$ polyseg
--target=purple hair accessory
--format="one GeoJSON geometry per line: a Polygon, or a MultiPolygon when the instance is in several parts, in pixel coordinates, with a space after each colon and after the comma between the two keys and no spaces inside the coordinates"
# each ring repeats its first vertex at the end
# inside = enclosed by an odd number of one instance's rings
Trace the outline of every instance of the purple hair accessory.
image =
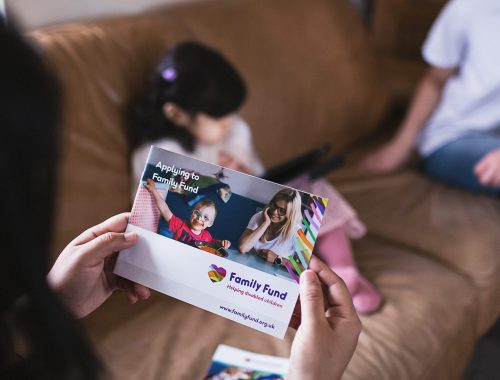
{"type": "Polygon", "coordinates": [[[177,77],[177,71],[173,68],[171,67],[167,67],[162,73],[162,77],[167,81],[174,81],[177,77]]]}

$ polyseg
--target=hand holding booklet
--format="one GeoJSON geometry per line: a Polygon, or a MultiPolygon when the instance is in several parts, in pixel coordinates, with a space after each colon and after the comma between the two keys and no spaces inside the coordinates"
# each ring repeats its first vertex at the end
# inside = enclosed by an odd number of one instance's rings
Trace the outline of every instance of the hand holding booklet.
{"type": "Polygon", "coordinates": [[[308,266],[328,200],[317,195],[306,193],[245,174],[157,148],[152,146],[136,194],[127,231],[138,232],[139,240],[135,246],[120,253],[114,270],[116,274],[229,319],[283,339],[299,294],[298,277],[308,266]]]}

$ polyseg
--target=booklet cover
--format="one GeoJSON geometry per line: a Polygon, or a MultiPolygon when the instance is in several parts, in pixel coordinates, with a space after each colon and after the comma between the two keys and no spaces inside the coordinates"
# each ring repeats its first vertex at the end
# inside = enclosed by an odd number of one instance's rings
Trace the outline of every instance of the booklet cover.
{"type": "Polygon", "coordinates": [[[289,359],[285,358],[259,354],[239,349],[225,345],[219,345],[213,357],[211,365],[203,380],[284,380],[289,364],[289,359]]]}
{"type": "Polygon", "coordinates": [[[280,338],[284,338],[299,292],[299,275],[308,265],[325,210],[327,199],[235,171],[158,148],[152,146],[135,198],[127,230],[139,233],[139,241],[135,246],[120,253],[114,270],[116,274],[224,317],[280,338]]]}

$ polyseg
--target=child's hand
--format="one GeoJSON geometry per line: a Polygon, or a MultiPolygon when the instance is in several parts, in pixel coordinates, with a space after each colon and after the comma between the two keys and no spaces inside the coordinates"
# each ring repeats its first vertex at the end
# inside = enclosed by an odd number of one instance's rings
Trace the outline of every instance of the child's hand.
{"type": "Polygon", "coordinates": [[[221,247],[225,249],[227,249],[231,246],[231,242],[228,240],[221,240],[220,243],[221,247]]]}
{"type": "Polygon", "coordinates": [[[231,169],[248,174],[253,174],[249,168],[240,162],[232,155],[228,153],[223,151],[219,151],[218,164],[221,166],[231,169]]]}
{"type": "Polygon", "coordinates": [[[389,172],[397,169],[405,163],[409,157],[411,152],[411,145],[409,146],[405,143],[403,143],[398,140],[393,140],[367,154],[358,165],[360,169],[372,172],[379,173],[389,172]]]}
{"type": "Polygon", "coordinates": [[[474,172],[478,180],[482,185],[487,186],[500,186],[500,149],[496,149],[488,153],[476,164],[474,168],[474,172]]]}
{"type": "Polygon", "coordinates": [[[259,252],[260,256],[265,260],[269,262],[274,262],[278,255],[271,250],[267,249],[261,249],[259,252]]]}
{"type": "Polygon", "coordinates": [[[156,191],[155,182],[151,179],[147,179],[146,184],[145,182],[144,186],[150,193],[154,193],[156,191]]]}

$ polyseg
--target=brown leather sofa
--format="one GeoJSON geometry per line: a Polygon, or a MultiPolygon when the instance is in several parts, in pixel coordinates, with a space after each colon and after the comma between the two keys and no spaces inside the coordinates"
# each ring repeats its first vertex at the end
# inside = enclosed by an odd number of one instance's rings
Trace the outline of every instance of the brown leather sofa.
{"type": "MultiPolygon", "coordinates": [[[[328,140],[337,152],[356,146],[359,139],[373,134],[389,104],[386,77],[382,75],[364,28],[346,0],[211,0],[172,6],[136,16],[67,24],[33,32],[30,36],[42,46],[47,62],[60,79],[64,103],[54,255],[79,232],[113,214],[130,209],[129,153],[124,132],[128,109],[163,49],[177,40],[196,39],[220,49],[240,69],[249,86],[250,98],[241,112],[253,128],[257,148],[267,165],[275,164],[328,140]]],[[[345,374],[344,379],[460,379],[476,340],[500,316],[500,203],[494,199],[474,195],[430,181],[413,168],[389,175],[369,177],[348,169],[331,176],[333,182],[353,204],[368,227],[369,235],[354,244],[356,258],[364,274],[377,285],[386,300],[380,311],[362,318],[363,329],[357,350],[345,374]]],[[[201,379],[217,344],[223,343],[262,353],[287,356],[294,332],[290,331],[283,342],[160,294],[141,305],[129,306],[119,293],[83,322],[113,379],[201,379]]]]}

